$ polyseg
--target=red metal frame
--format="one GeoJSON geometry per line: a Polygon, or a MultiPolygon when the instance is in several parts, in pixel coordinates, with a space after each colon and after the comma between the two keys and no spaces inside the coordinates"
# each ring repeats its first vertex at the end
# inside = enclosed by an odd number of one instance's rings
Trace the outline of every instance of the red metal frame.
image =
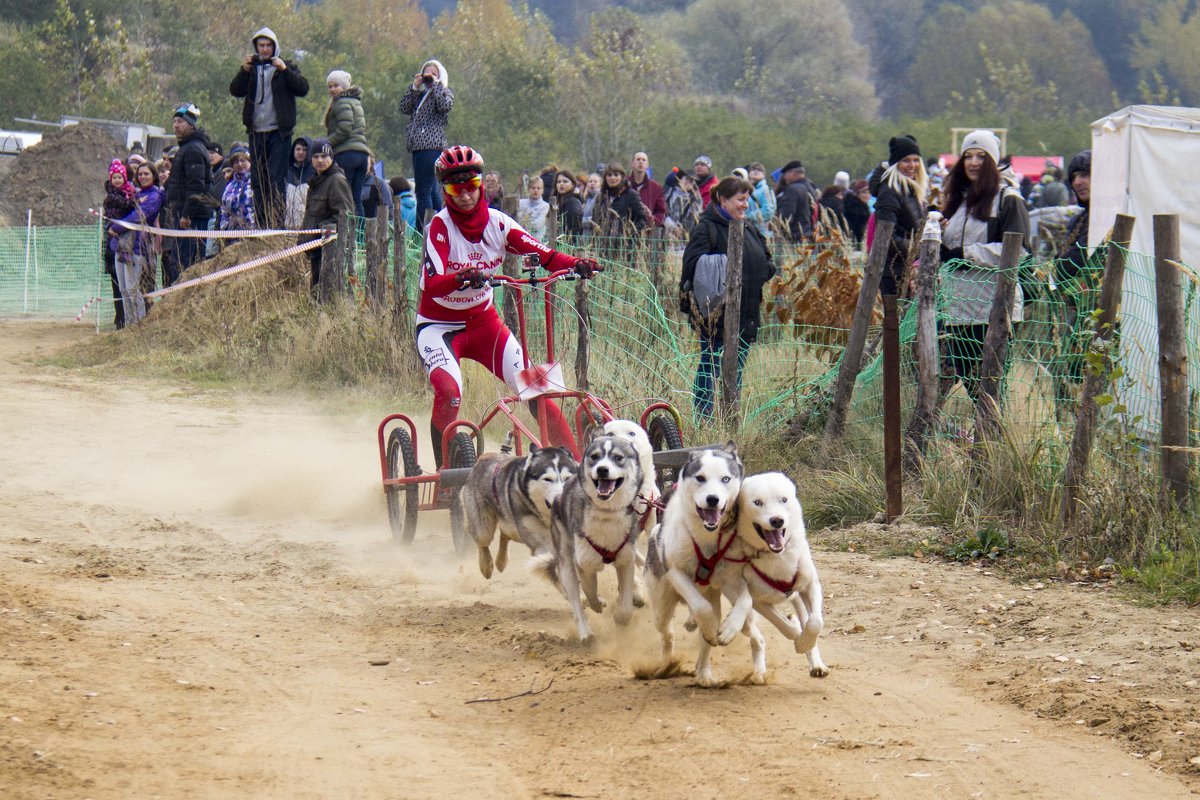
{"type": "MultiPolygon", "coordinates": [[[[517,455],[524,455],[524,439],[539,447],[549,440],[548,423],[545,414],[538,414],[538,436],[516,416],[516,406],[527,401],[514,395],[500,397],[478,424],[461,418],[452,422],[444,432],[442,444],[442,464],[446,463],[449,456],[448,447],[454,433],[460,428],[470,429],[477,446],[482,440],[482,432],[500,413],[509,419],[514,436],[514,450],[517,455]]],[[[419,485],[418,510],[445,509],[445,498],[440,490],[440,473],[436,472],[414,476],[388,477],[386,446],[386,436],[390,425],[398,421],[408,428],[414,449],[419,449],[416,425],[408,415],[397,413],[386,416],[378,426],[377,437],[383,487],[419,485]]],[[[587,391],[565,390],[538,394],[537,399],[558,400],[577,400],[574,431],[577,457],[586,444],[583,440],[585,413],[590,418],[596,413],[604,423],[615,419],[612,405],[587,391]]],[[[515,287],[529,286],[552,296],[555,282],[574,274],[571,270],[558,270],[545,277],[514,278],[501,274],[495,275],[491,280],[515,287]]],[[[555,362],[553,308],[548,296],[543,303],[547,336],[547,355],[549,364],[555,362]]],[[[522,300],[523,290],[518,287],[516,301],[518,317],[518,335],[524,352],[528,353],[526,316],[522,300]]],[[[656,402],[647,407],[639,419],[644,428],[651,411],[664,410],[673,416],[678,426],[682,428],[680,413],[668,403],[656,402]]]]}

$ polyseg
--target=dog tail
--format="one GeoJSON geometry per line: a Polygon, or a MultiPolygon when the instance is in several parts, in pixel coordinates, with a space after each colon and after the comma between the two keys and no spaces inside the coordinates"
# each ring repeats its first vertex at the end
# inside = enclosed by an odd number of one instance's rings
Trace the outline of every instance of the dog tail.
{"type": "Polygon", "coordinates": [[[533,556],[528,563],[528,567],[531,572],[550,582],[561,591],[562,587],[558,572],[558,565],[556,556],[553,552],[549,552],[533,556]]]}

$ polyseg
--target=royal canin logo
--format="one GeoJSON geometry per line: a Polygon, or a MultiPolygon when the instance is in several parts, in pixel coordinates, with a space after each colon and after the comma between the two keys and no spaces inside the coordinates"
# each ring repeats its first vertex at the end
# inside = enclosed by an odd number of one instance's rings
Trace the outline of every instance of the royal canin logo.
{"type": "Polygon", "coordinates": [[[483,258],[483,254],[479,252],[472,252],[467,255],[467,258],[472,261],[476,261],[483,258]]]}
{"type": "Polygon", "coordinates": [[[470,260],[465,262],[452,260],[447,262],[447,270],[454,272],[467,269],[478,269],[486,271],[498,269],[501,265],[503,261],[503,256],[487,261],[478,261],[470,260]]]}

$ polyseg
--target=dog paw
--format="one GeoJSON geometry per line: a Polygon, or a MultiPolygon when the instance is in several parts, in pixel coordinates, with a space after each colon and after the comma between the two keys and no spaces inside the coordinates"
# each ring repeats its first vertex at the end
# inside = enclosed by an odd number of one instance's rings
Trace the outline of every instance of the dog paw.
{"type": "Polygon", "coordinates": [[[594,635],[589,632],[585,635],[581,635],[580,640],[581,645],[586,648],[590,648],[595,645],[596,641],[594,635]]]}
{"type": "Polygon", "coordinates": [[[727,623],[721,626],[718,631],[718,645],[723,646],[729,644],[737,635],[740,629],[739,627],[728,626],[727,623]]]}
{"type": "Polygon", "coordinates": [[[765,672],[753,672],[750,676],[750,681],[752,684],[761,686],[766,685],[767,679],[765,672]]]}
{"type": "Polygon", "coordinates": [[[718,688],[722,686],[721,682],[717,680],[714,674],[711,670],[697,671],[696,678],[697,683],[700,687],[708,689],[718,688]]]}
{"type": "Polygon", "coordinates": [[[801,654],[809,653],[817,644],[817,636],[814,634],[811,635],[806,632],[794,640],[794,648],[796,653],[801,654]]]}
{"type": "Polygon", "coordinates": [[[502,550],[497,555],[495,559],[495,568],[500,572],[504,571],[508,563],[508,559],[506,550],[502,550]]]}
{"type": "Polygon", "coordinates": [[[634,607],[639,608],[645,607],[646,603],[644,596],[640,594],[634,594],[632,600],[634,607]]]}
{"type": "Polygon", "coordinates": [[[493,571],[493,561],[489,548],[479,547],[479,566],[482,576],[486,579],[491,579],[493,571]]]}
{"type": "Polygon", "coordinates": [[[825,664],[821,663],[821,664],[810,666],[809,673],[811,677],[818,678],[825,678],[830,674],[830,670],[825,664]]]}
{"type": "Polygon", "coordinates": [[[618,610],[614,615],[614,620],[617,625],[624,626],[628,624],[632,620],[633,614],[632,609],[627,611],[623,610],[618,610]]]}
{"type": "Polygon", "coordinates": [[[587,602],[590,609],[595,613],[600,614],[605,609],[607,604],[605,600],[601,598],[597,598],[594,600],[589,598],[587,602]]]}
{"type": "Polygon", "coordinates": [[[689,615],[689,616],[685,621],[683,625],[684,629],[689,632],[695,632],[698,626],[694,616],[689,615]]]}

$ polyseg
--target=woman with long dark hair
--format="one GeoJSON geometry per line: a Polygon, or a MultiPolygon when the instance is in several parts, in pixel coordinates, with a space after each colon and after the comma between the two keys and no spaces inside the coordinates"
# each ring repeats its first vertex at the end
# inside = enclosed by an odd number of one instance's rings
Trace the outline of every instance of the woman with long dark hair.
{"type": "MultiPolygon", "coordinates": [[[[947,367],[954,382],[961,381],[973,401],[978,399],[979,366],[996,288],[1003,238],[1008,231],[1022,234],[1025,252],[1030,248],[1030,226],[1027,208],[1019,190],[1003,180],[999,167],[1000,142],[991,130],[976,130],[965,136],[958,160],[950,171],[944,186],[941,224],[943,229],[942,259],[946,267],[943,277],[943,290],[948,299],[944,317],[947,367]]],[[[1020,284],[1013,275],[1015,287],[1012,315],[1013,324],[1022,320],[1023,294],[1020,284]]]]}
{"type": "Polygon", "coordinates": [[[576,192],[576,180],[569,172],[559,171],[554,178],[554,195],[557,200],[557,209],[560,234],[575,236],[582,232],[583,224],[583,204],[576,192]]]}
{"type": "Polygon", "coordinates": [[[881,164],[871,176],[870,186],[876,198],[875,215],[877,222],[892,222],[894,226],[880,286],[880,295],[901,295],[908,276],[908,266],[911,262],[912,245],[920,236],[928,193],[928,178],[918,144],[912,135],[891,137],[889,144],[889,159],[885,166],[881,164]]]}

